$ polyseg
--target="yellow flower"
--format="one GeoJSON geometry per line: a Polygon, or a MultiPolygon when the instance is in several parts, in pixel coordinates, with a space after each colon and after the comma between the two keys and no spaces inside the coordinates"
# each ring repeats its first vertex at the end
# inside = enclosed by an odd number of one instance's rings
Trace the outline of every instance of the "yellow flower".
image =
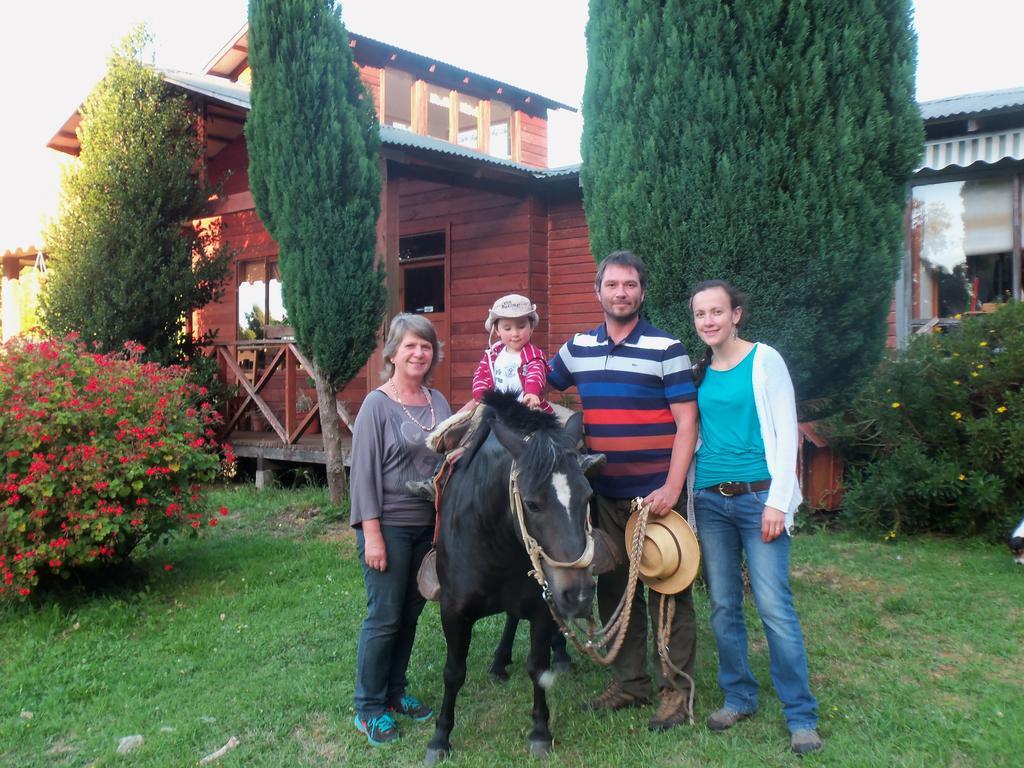
{"type": "Polygon", "coordinates": [[[997,413],[1003,413],[1007,411],[1007,407],[1005,405],[1001,405],[996,409],[997,413]]]}
{"type": "Polygon", "coordinates": [[[958,411],[953,411],[949,414],[956,420],[961,420],[962,418],[962,413],[958,411]]]}
{"type": "Polygon", "coordinates": [[[962,473],[958,475],[958,479],[963,482],[966,478],[965,474],[962,473]]]}
{"type": "Polygon", "coordinates": [[[986,366],[983,364],[978,364],[975,368],[982,369],[986,366]]]}
{"type": "Polygon", "coordinates": [[[954,315],[954,319],[960,320],[962,316],[960,313],[954,315]]]}
{"type": "Polygon", "coordinates": [[[901,403],[897,402],[893,402],[891,405],[892,409],[897,409],[901,407],[901,403]]]}
{"type": "Polygon", "coordinates": [[[953,356],[955,357],[959,357],[961,355],[957,352],[953,352],[953,356]]]}
{"type": "Polygon", "coordinates": [[[975,371],[971,371],[971,376],[976,378],[979,374],[975,371]]]}
{"type": "Polygon", "coordinates": [[[987,341],[983,341],[979,343],[980,348],[981,347],[986,347],[988,346],[988,342],[987,341]]]}
{"type": "Polygon", "coordinates": [[[953,384],[959,386],[961,382],[958,380],[953,380],[953,384]]]}

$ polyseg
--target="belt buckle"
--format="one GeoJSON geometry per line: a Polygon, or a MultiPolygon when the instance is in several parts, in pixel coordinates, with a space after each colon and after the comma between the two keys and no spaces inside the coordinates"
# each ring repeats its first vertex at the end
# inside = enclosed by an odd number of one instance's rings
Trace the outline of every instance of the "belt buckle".
{"type": "Polygon", "coordinates": [[[731,482],[726,482],[718,484],[718,492],[725,497],[732,497],[738,494],[739,490],[732,490],[740,484],[731,482]],[[728,486],[731,492],[727,492],[726,487],[728,486]]]}

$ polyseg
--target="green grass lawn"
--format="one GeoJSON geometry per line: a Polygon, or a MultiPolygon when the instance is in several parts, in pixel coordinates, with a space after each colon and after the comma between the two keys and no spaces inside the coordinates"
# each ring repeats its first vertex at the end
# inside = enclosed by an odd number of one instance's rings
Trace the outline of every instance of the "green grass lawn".
{"type": "MultiPolygon", "coordinates": [[[[138,558],[148,575],[121,587],[43,599],[35,605],[0,608],[0,764],[14,766],[188,766],[237,736],[239,743],[217,766],[414,765],[422,760],[433,724],[402,724],[402,742],[374,750],[351,724],[355,646],[364,608],[361,576],[347,527],[331,520],[324,492],[232,489],[215,494],[233,513],[202,541],[182,541],[152,549],[138,558]],[[115,754],[119,738],[143,734],[144,745],[126,757],[115,754]]],[[[874,541],[847,534],[820,533],[799,535],[794,544],[794,590],[808,640],[813,686],[820,700],[824,753],[799,759],[790,753],[782,716],[768,679],[764,640],[753,609],[749,614],[755,671],[765,686],[760,714],[724,734],[710,734],[702,720],[720,704],[706,595],[699,590],[698,725],[655,735],[645,730],[649,709],[600,716],[581,712],[579,703],[602,688],[607,672],[579,659],[576,672],[560,677],[550,694],[555,748],[549,766],[1019,766],[1024,754],[1024,653],[1024,568],[1015,567],[1003,547],[949,540],[874,541]]],[[[524,765],[532,694],[522,666],[527,627],[521,627],[511,683],[498,686],[485,673],[502,622],[497,616],[478,625],[453,736],[455,766],[524,765]]],[[[424,611],[411,667],[412,692],[439,705],[445,646],[435,603],[424,611]]]]}

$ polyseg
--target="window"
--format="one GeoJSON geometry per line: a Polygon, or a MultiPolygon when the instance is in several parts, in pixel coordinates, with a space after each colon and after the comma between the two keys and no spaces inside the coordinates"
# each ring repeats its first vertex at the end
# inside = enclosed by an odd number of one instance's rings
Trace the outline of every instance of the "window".
{"type": "Polygon", "coordinates": [[[961,181],[914,187],[912,202],[912,238],[913,318],[919,320],[953,316],[969,311],[983,310],[985,304],[1012,299],[1013,234],[1012,230],[1013,186],[1009,179],[983,179],[972,181],[961,181]]]}
{"type": "Polygon", "coordinates": [[[490,107],[489,146],[489,153],[493,156],[505,159],[511,159],[511,125],[512,111],[510,105],[497,101],[492,101],[490,107]]]}
{"type": "Polygon", "coordinates": [[[443,231],[403,237],[399,241],[399,259],[403,297],[403,311],[422,314],[445,312],[445,273],[446,235],[443,231]]]}
{"type": "Polygon", "coordinates": [[[412,109],[414,77],[410,74],[396,69],[384,68],[384,115],[383,124],[406,130],[412,130],[412,109]]]}
{"type": "Polygon", "coordinates": [[[426,135],[446,141],[450,141],[450,115],[451,91],[432,85],[426,85],[427,116],[426,135]]]}
{"type": "Polygon", "coordinates": [[[459,145],[474,149],[479,148],[479,130],[480,100],[473,97],[460,94],[458,98],[458,124],[456,141],[459,145]]]}
{"type": "Polygon", "coordinates": [[[242,261],[238,266],[237,296],[238,316],[238,339],[265,339],[265,326],[270,325],[282,325],[287,323],[287,317],[283,304],[281,283],[277,260],[242,261]]]}

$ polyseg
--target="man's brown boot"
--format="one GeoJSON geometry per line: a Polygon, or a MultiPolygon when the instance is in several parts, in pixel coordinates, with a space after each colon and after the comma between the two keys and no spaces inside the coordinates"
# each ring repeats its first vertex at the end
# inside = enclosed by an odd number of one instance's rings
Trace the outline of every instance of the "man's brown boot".
{"type": "Polygon", "coordinates": [[[649,731],[664,731],[689,722],[689,716],[687,710],[688,700],[688,694],[669,687],[663,687],[659,693],[659,707],[648,723],[649,731]]]}
{"type": "Polygon", "coordinates": [[[650,703],[649,698],[636,696],[624,690],[618,682],[612,680],[597,697],[583,704],[583,709],[593,711],[614,711],[627,708],[644,706],[650,703]]]}

